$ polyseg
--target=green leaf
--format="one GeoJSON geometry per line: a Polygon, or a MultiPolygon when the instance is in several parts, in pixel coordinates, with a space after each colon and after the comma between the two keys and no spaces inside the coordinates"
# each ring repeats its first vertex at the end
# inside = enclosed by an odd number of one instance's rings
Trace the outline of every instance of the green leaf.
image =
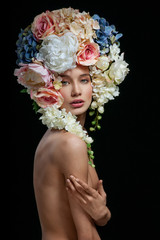
{"type": "Polygon", "coordinates": [[[33,109],[37,115],[37,111],[38,111],[40,107],[38,105],[34,100],[32,104],[33,108],[33,109]]]}
{"type": "Polygon", "coordinates": [[[25,88],[21,90],[20,93],[27,93],[27,89],[25,88]]]}

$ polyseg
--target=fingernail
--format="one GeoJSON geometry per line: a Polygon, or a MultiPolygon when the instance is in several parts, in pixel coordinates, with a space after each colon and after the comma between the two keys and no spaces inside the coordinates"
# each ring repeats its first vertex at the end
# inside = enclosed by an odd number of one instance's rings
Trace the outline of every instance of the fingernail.
{"type": "Polygon", "coordinates": [[[68,179],[65,181],[70,182],[70,180],[68,179]]]}
{"type": "Polygon", "coordinates": [[[75,179],[78,183],[79,179],[78,178],[75,179]]]}
{"type": "Polygon", "coordinates": [[[72,175],[70,175],[70,178],[74,178],[74,176],[72,175]]]}

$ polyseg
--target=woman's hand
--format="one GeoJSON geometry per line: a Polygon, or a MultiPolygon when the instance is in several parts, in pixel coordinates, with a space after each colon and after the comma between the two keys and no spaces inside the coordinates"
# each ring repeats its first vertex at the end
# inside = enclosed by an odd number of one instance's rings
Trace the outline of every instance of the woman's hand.
{"type": "Polygon", "coordinates": [[[102,180],[99,180],[97,190],[94,189],[84,182],[82,180],[78,179],[71,175],[67,180],[66,188],[69,194],[72,194],[76,201],[78,201],[82,208],[90,215],[97,225],[103,226],[104,225],[108,222],[111,217],[111,215],[110,211],[106,205],[107,201],[107,196],[104,190],[102,180]]]}

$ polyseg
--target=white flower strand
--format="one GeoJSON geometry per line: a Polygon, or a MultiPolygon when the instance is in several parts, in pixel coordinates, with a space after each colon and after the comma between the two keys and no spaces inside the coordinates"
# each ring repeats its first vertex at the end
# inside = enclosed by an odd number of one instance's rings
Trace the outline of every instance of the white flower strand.
{"type": "Polygon", "coordinates": [[[86,142],[86,144],[91,144],[93,141],[93,139],[87,135],[87,131],[84,130],[78,121],[76,121],[77,117],[69,112],[67,113],[65,108],[61,109],[63,110],[58,109],[55,105],[52,105],[52,106],[44,108],[41,108],[37,111],[43,115],[40,118],[40,119],[45,126],[46,124],[48,128],[52,128],[62,130],[60,129],[64,129],[69,132],[76,135],[86,142]]]}
{"type": "Polygon", "coordinates": [[[110,52],[108,56],[100,56],[96,64],[92,66],[90,66],[90,74],[92,78],[93,92],[92,96],[94,101],[92,102],[91,107],[94,111],[97,107],[99,113],[103,113],[104,109],[103,105],[109,101],[109,100],[113,100],[115,97],[119,95],[119,89],[118,85],[124,80],[129,71],[129,68],[127,68],[128,64],[124,61],[124,53],[120,55],[120,48],[115,44],[112,45],[114,46],[110,46],[110,52]]]}

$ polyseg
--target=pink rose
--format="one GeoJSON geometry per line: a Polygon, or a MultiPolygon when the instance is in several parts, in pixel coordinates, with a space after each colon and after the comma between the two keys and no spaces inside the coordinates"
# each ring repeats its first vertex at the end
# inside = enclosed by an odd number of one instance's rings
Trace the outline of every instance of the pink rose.
{"type": "Polygon", "coordinates": [[[18,77],[18,83],[19,83],[24,86],[28,88],[36,89],[40,87],[44,86],[48,87],[52,85],[52,77],[46,68],[45,69],[42,65],[34,63],[29,63],[31,64],[20,64],[22,67],[19,69],[15,69],[14,74],[14,75],[18,77]]]}
{"type": "Polygon", "coordinates": [[[54,20],[53,22],[52,13],[50,11],[46,11],[45,13],[40,14],[35,17],[33,22],[32,25],[31,29],[33,33],[35,38],[38,40],[42,40],[47,36],[54,33],[55,29],[54,20]]]}
{"type": "Polygon", "coordinates": [[[81,65],[88,66],[92,65],[96,63],[100,54],[99,49],[99,45],[95,43],[85,42],[87,43],[83,43],[80,47],[80,49],[78,53],[77,54],[77,63],[81,65]]]}
{"type": "Polygon", "coordinates": [[[31,98],[36,101],[36,102],[40,107],[45,108],[52,105],[56,105],[59,108],[63,103],[63,98],[59,91],[56,91],[53,87],[51,88],[40,88],[36,91],[32,91],[31,89],[31,98]]]}

